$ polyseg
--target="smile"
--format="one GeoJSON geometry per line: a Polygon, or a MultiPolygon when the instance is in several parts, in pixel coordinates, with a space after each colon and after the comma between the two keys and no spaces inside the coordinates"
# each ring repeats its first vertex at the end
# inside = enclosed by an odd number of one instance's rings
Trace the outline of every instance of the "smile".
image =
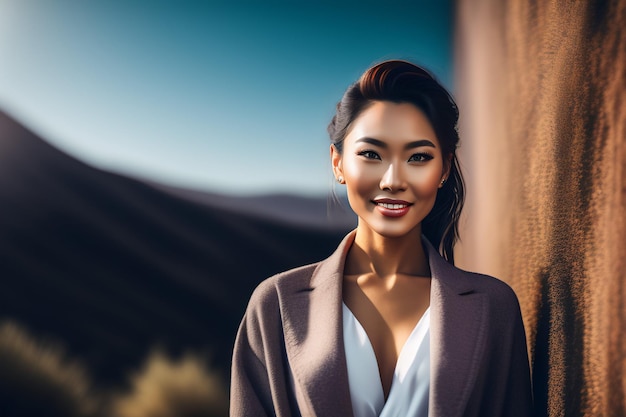
{"type": "Polygon", "coordinates": [[[377,211],[381,214],[386,217],[393,217],[395,218],[404,216],[408,213],[412,204],[408,202],[402,200],[382,199],[377,200],[379,201],[374,200],[372,201],[376,206],[377,211]]]}

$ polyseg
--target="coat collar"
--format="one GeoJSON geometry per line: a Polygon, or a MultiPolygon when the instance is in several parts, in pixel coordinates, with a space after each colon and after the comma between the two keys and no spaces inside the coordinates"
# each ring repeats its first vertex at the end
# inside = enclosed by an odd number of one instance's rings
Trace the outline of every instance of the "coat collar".
{"type": "MultiPolygon", "coordinates": [[[[305,404],[310,408],[302,415],[325,415],[352,416],[352,411],[343,338],[342,317],[342,282],[345,259],[348,251],[354,240],[355,230],[348,234],[330,257],[319,263],[312,274],[301,279],[287,280],[280,294],[283,323],[287,355],[296,386],[296,395],[301,406],[305,404]]],[[[475,293],[467,274],[445,261],[427,240],[423,238],[423,245],[428,257],[431,271],[431,383],[429,405],[431,417],[461,415],[471,392],[478,370],[479,356],[484,350],[485,339],[486,301],[482,294],[475,293]]]]}

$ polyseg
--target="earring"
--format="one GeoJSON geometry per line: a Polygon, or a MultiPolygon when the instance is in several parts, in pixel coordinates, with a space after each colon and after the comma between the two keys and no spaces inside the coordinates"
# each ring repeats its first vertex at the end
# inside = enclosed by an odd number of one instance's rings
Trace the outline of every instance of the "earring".
{"type": "Polygon", "coordinates": [[[341,184],[345,183],[344,182],[344,178],[342,176],[338,176],[340,177],[337,177],[337,182],[341,184]]]}
{"type": "Polygon", "coordinates": [[[443,186],[446,180],[444,177],[441,181],[440,186],[443,186]]]}

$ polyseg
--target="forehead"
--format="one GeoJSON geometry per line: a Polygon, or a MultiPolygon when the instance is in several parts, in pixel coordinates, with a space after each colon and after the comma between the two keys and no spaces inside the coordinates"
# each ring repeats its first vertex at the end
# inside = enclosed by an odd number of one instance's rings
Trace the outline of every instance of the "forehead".
{"type": "Polygon", "coordinates": [[[359,115],[354,121],[345,139],[346,145],[364,137],[374,138],[385,142],[392,147],[395,143],[400,145],[422,139],[427,139],[431,141],[439,148],[439,143],[432,125],[425,114],[413,104],[407,103],[396,103],[384,101],[376,101],[359,115]]]}

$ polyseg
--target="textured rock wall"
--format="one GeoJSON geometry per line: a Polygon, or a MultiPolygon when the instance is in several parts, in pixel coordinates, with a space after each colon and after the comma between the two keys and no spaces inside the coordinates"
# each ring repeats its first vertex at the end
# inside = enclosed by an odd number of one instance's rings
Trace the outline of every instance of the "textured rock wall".
{"type": "Polygon", "coordinates": [[[457,41],[457,95],[461,112],[462,157],[467,175],[469,193],[461,249],[461,267],[496,275],[511,284],[520,298],[529,342],[537,415],[562,416],[626,416],[626,19],[626,1],[471,0],[458,2],[457,41]]]}

